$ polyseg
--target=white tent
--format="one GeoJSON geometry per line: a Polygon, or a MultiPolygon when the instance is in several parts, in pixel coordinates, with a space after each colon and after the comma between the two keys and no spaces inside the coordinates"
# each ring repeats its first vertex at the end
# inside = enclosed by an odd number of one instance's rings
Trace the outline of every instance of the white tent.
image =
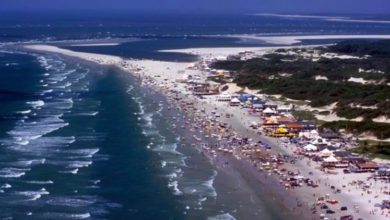
{"type": "Polygon", "coordinates": [[[237,98],[233,98],[233,100],[232,98],[230,102],[233,103],[240,103],[240,100],[237,98]]]}
{"type": "Polygon", "coordinates": [[[326,148],[322,150],[319,154],[321,157],[328,157],[333,155],[333,152],[326,148]]]}
{"type": "Polygon", "coordinates": [[[238,98],[234,98],[230,100],[230,105],[232,106],[236,106],[240,105],[240,100],[238,98]]]}
{"type": "Polygon", "coordinates": [[[326,158],[325,157],[324,162],[333,162],[334,163],[339,161],[333,156],[330,156],[326,158]]]}
{"type": "Polygon", "coordinates": [[[303,150],[310,151],[315,151],[319,149],[314,145],[310,144],[309,144],[303,147],[305,149],[303,150]]]}
{"type": "Polygon", "coordinates": [[[263,113],[268,114],[273,114],[274,112],[272,109],[268,108],[266,108],[263,112],[263,113]]]}

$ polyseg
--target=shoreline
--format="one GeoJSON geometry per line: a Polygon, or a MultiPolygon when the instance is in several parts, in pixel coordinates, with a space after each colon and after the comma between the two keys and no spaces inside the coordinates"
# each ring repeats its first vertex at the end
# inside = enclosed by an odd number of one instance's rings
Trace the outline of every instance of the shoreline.
{"type": "MultiPolygon", "coordinates": [[[[119,57],[106,55],[85,53],[76,52],[50,46],[40,45],[42,46],[27,46],[26,48],[43,52],[59,53],[66,56],[70,56],[94,62],[103,65],[114,65],[125,71],[129,72],[140,78],[148,84],[160,91],[168,97],[172,96],[172,92],[170,89],[180,75],[172,74],[186,69],[191,63],[182,63],[142,60],[126,60],[119,57]]],[[[191,97],[191,101],[195,101],[196,109],[207,108],[209,113],[214,108],[222,115],[227,112],[232,111],[236,116],[228,119],[224,118],[220,121],[226,121],[232,125],[237,133],[254,137],[272,145],[272,153],[292,153],[290,147],[283,148],[277,140],[267,137],[259,136],[254,132],[247,129],[251,119],[244,110],[226,108],[226,105],[220,104],[214,105],[210,103],[198,100],[194,97],[191,97]]],[[[315,177],[326,182],[333,181],[330,183],[321,184],[318,188],[308,191],[306,187],[295,189],[289,193],[291,191],[279,191],[281,199],[286,195],[289,201],[283,201],[285,207],[290,207],[296,196],[309,204],[302,207],[302,214],[308,219],[313,216],[307,210],[311,204],[315,202],[314,194],[319,195],[330,190],[328,185],[332,184],[336,185],[340,180],[329,178],[330,176],[323,177],[323,174],[318,171],[313,173],[315,177]]],[[[264,180],[263,176],[269,174],[258,172],[249,165],[242,165],[248,161],[244,160],[237,160],[234,156],[229,164],[233,164],[232,168],[246,172],[254,172],[255,175],[246,175],[248,182],[255,180],[258,181],[264,180]],[[241,167],[246,167],[242,170],[236,168],[241,167]]],[[[348,205],[348,207],[353,207],[353,200],[357,198],[356,195],[347,196],[343,193],[338,195],[332,195],[342,203],[348,205]]],[[[304,160],[299,160],[293,169],[300,170],[303,174],[313,170],[311,166],[307,166],[308,161],[304,160]]],[[[364,205],[368,201],[360,201],[359,205],[362,209],[359,215],[366,219],[374,216],[368,214],[368,211],[364,205]]],[[[182,91],[181,95],[188,96],[183,85],[178,84],[174,90],[178,92],[182,91]]],[[[218,49],[208,48],[209,52],[210,56],[220,53],[225,53],[229,50],[222,51],[218,51],[218,49]]],[[[268,47],[258,47],[259,52],[272,49],[268,47]]],[[[239,50],[244,51],[250,50],[247,48],[239,48],[230,54],[239,50]]],[[[273,174],[271,178],[277,181],[277,177],[273,174]]],[[[208,52],[202,51],[203,54],[208,54],[208,52]]],[[[379,215],[374,217],[381,219],[379,215]]],[[[197,49],[186,49],[195,51],[197,49]]],[[[279,189],[274,191],[278,192],[279,189]]]]}

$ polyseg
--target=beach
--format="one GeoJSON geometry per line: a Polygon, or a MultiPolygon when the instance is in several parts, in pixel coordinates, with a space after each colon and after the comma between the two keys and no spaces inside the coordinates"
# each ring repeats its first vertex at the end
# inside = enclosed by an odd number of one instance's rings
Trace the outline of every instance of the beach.
{"type": "MultiPolygon", "coordinates": [[[[388,219],[387,215],[378,208],[373,205],[378,204],[387,197],[381,192],[388,188],[386,184],[372,179],[368,180],[368,174],[325,174],[317,168],[319,164],[302,157],[294,155],[295,146],[288,143],[283,143],[278,139],[266,136],[249,127],[253,121],[258,121],[258,115],[249,113],[246,109],[230,106],[225,102],[217,102],[212,94],[201,100],[188,91],[186,84],[177,82],[186,74],[204,77],[201,70],[190,68],[194,63],[178,62],[167,62],[148,60],[138,60],[126,59],[115,56],[77,52],[47,45],[27,45],[26,49],[43,52],[56,53],[89,61],[102,65],[114,65],[140,79],[143,85],[156,91],[166,96],[170,106],[188,117],[175,126],[195,133],[191,141],[195,147],[204,153],[217,168],[218,175],[215,181],[216,188],[237,188],[237,192],[232,192],[232,196],[225,196],[225,201],[234,198],[241,198],[243,209],[231,214],[239,219],[254,217],[262,211],[256,210],[256,205],[260,203],[262,196],[274,201],[269,204],[275,205],[275,210],[279,206],[286,210],[285,216],[290,216],[296,219],[318,219],[322,213],[321,211],[312,214],[311,209],[319,197],[326,197],[337,200],[339,204],[329,205],[336,213],[331,218],[339,217],[349,214],[365,219],[388,219]],[[224,135],[231,137],[250,138],[252,143],[262,142],[270,145],[270,150],[261,150],[267,154],[277,155],[286,154],[294,158],[294,164],[287,162],[280,167],[309,177],[318,183],[318,187],[285,188],[280,182],[280,174],[257,169],[249,158],[243,158],[244,153],[241,148],[234,148],[232,152],[218,152],[216,148],[212,148],[212,143],[220,141],[224,135]],[[362,180],[374,188],[373,192],[368,192],[366,188],[356,183],[356,180],[362,180]],[[220,129],[217,123],[226,123],[228,129],[220,129]],[[340,211],[341,206],[348,206],[348,211],[340,211]],[[230,178],[235,180],[229,184],[223,182],[230,178]],[[205,142],[211,144],[207,147],[201,144],[205,142]],[[341,192],[335,193],[333,189],[340,189],[341,192]],[[217,134],[213,138],[211,134],[217,134]],[[231,117],[224,117],[231,114],[231,117]]],[[[254,48],[196,48],[181,50],[175,50],[175,52],[196,54],[201,59],[208,59],[248,51],[259,55],[276,48],[262,47],[254,48]]],[[[296,43],[295,39],[288,39],[290,43],[296,43]]]]}

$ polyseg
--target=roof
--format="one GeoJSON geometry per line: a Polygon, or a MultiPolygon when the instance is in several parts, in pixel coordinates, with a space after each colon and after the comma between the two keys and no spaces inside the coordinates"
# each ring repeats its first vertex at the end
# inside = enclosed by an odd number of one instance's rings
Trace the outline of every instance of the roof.
{"type": "Polygon", "coordinates": [[[330,156],[326,158],[323,160],[326,162],[338,162],[338,158],[337,160],[334,156],[330,156]]]}
{"type": "Polygon", "coordinates": [[[348,157],[344,157],[343,159],[348,161],[352,163],[356,163],[354,162],[360,163],[364,163],[365,159],[361,157],[347,156],[348,157]]]}
{"type": "Polygon", "coordinates": [[[278,121],[274,118],[266,118],[263,123],[265,125],[278,125],[278,121]]]}
{"type": "Polygon", "coordinates": [[[287,123],[291,122],[295,122],[295,120],[291,118],[287,117],[279,117],[277,120],[280,122],[287,122],[287,123]]]}
{"type": "Polygon", "coordinates": [[[287,123],[286,126],[288,128],[300,129],[304,127],[300,124],[298,123],[287,123]]]}
{"type": "Polygon", "coordinates": [[[345,157],[350,155],[352,154],[348,151],[334,151],[334,155],[338,157],[345,157]]]}
{"type": "Polygon", "coordinates": [[[377,163],[373,162],[367,162],[363,163],[357,163],[356,166],[360,169],[378,169],[379,167],[377,163]]]}

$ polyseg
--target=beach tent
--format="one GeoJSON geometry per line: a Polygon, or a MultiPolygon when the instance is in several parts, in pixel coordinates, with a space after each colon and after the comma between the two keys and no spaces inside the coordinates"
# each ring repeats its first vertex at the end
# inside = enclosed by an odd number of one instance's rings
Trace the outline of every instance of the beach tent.
{"type": "Polygon", "coordinates": [[[274,113],[274,111],[272,109],[268,108],[267,108],[262,112],[265,113],[274,113]]]}
{"type": "Polygon", "coordinates": [[[329,157],[333,155],[333,152],[326,148],[324,149],[321,151],[320,151],[319,155],[322,157],[329,157]]]}
{"type": "Polygon", "coordinates": [[[262,112],[265,114],[269,114],[267,115],[274,114],[274,111],[272,109],[268,108],[267,108],[262,112]]]}
{"type": "Polygon", "coordinates": [[[288,130],[284,127],[278,127],[275,132],[276,133],[280,134],[284,134],[288,133],[288,130]]]}
{"type": "Polygon", "coordinates": [[[305,149],[303,150],[310,151],[315,151],[319,149],[314,145],[310,144],[309,144],[303,147],[305,149]]]}
{"type": "Polygon", "coordinates": [[[230,100],[230,105],[232,106],[236,106],[240,105],[240,100],[238,98],[234,98],[230,100]]]}
{"type": "Polygon", "coordinates": [[[240,100],[239,99],[235,97],[236,98],[231,99],[231,102],[236,103],[240,103],[240,100]]]}
{"type": "Polygon", "coordinates": [[[333,156],[330,156],[326,158],[325,157],[324,162],[331,163],[335,163],[339,161],[333,156]]]}

